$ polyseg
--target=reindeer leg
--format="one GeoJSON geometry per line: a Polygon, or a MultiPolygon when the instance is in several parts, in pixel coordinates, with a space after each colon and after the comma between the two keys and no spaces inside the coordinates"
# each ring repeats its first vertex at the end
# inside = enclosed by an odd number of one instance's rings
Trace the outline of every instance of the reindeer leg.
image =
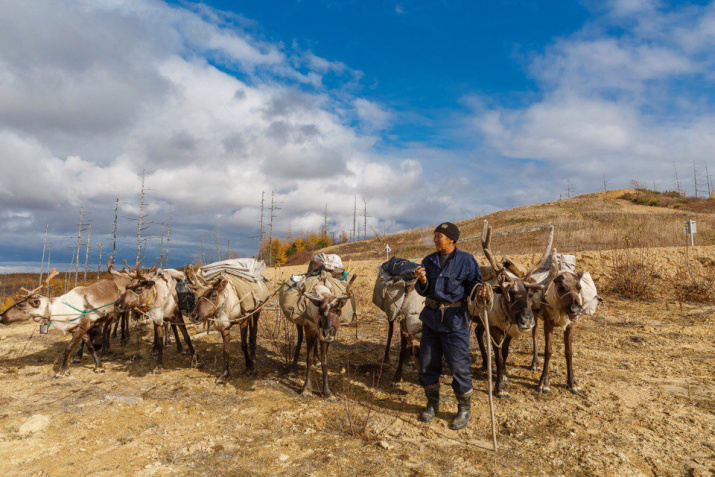
{"type": "Polygon", "coordinates": [[[96,351],[88,334],[84,334],[82,337],[84,343],[87,347],[93,356],[95,363],[94,373],[104,373],[105,371],[102,366],[100,358],[96,351]]]}
{"type": "Polygon", "coordinates": [[[216,384],[224,384],[228,381],[230,374],[229,368],[230,354],[230,329],[222,329],[220,331],[223,341],[224,350],[223,354],[224,360],[224,368],[223,372],[216,381],[216,384]]]}
{"type": "Polygon", "coordinates": [[[116,321],[115,324],[114,328],[111,334],[111,338],[116,339],[117,337],[117,331],[120,326],[121,322],[121,316],[124,314],[121,314],[119,320],[116,321]]]}
{"type": "Polygon", "coordinates": [[[306,358],[306,375],[304,384],[300,394],[303,397],[312,397],[312,386],[311,379],[312,363],[315,352],[315,342],[317,338],[316,333],[306,327],[304,331],[306,336],[306,347],[307,351],[306,358]]]}
{"type": "Polygon", "coordinates": [[[165,339],[164,344],[165,347],[171,344],[170,324],[166,322],[165,322],[163,326],[164,326],[164,335],[165,339]]]}
{"type": "MultiPolygon", "coordinates": [[[[497,374],[495,391],[496,389],[496,397],[501,399],[506,398],[511,398],[507,388],[506,369],[504,355],[501,349],[495,345],[493,345],[495,358],[496,358],[496,366],[497,374]]],[[[491,335],[497,343],[501,341],[505,331],[495,327],[490,327],[491,335]]]]}
{"type": "Polygon", "coordinates": [[[485,329],[481,321],[476,323],[475,330],[475,336],[479,346],[481,358],[482,362],[481,367],[482,370],[487,371],[487,365],[488,361],[487,356],[487,348],[484,341],[485,335],[485,329]]]}
{"type": "Polygon", "coordinates": [[[125,346],[129,340],[129,323],[131,316],[132,311],[128,311],[123,313],[121,319],[120,318],[121,324],[121,338],[120,342],[122,346],[125,346]]]}
{"type": "Polygon", "coordinates": [[[101,356],[105,356],[110,348],[110,343],[111,329],[112,321],[110,320],[105,323],[102,328],[102,343],[101,356]]]}
{"type": "Polygon", "coordinates": [[[337,399],[332,393],[329,388],[328,377],[328,352],[330,343],[321,341],[320,343],[321,355],[322,374],[323,388],[323,397],[327,400],[331,402],[337,401],[337,399]]]}
{"type": "Polygon", "coordinates": [[[567,384],[570,391],[574,394],[584,393],[582,389],[577,383],[574,376],[572,360],[573,356],[573,346],[574,324],[572,323],[567,326],[564,332],[564,336],[565,354],[567,366],[567,384]]]}
{"type": "Polygon", "coordinates": [[[157,364],[153,372],[155,374],[161,374],[163,369],[163,355],[164,343],[165,323],[159,324],[154,324],[154,329],[156,338],[157,352],[157,364]]]}
{"type": "MultiPolygon", "coordinates": [[[[195,349],[192,344],[190,336],[186,327],[185,322],[181,313],[177,313],[174,318],[177,324],[174,327],[175,332],[177,328],[179,328],[186,343],[191,357],[191,362],[190,366],[193,367],[199,368],[203,367],[203,363],[195,349]]],[[[177,338],[177,343],[179,343],[178,336],[177,338]]]]}
{"type": "MultiPolygon", "coordinates": [[[[178,328],[181,327],[183,332],[185,327],[183,326],[172,323],[171,326],[176,342],[177,353],[183,355],[187,354],[182,345],[179,336],[179,332],[178,328]]],[[[184,323],[180,313],[178,313],[180,319],[182,324],[184,323]]],[[[189,353],[193,354],[190,347],[189,353]]],[[[180,320],[176,319],[177,323],[180,320]]]]}
{"type": "Polygon", "coordinates": [[[532,330],[532,362],[530,366],[530,371],[537,371],[538,367],[538,355],[537,348],[538,350],[537,335],[538,320],[536,320],[535,325],[532,330]]]}
{"type": "Polygon", "coordinates": [[[407,338],[404,333],[402,329],[400,331],[400,351],[398,363],[392,383],[393,387],[399,387],[402,381],[403,367],[406,355],[409,353],[408,347],[411,343],[408,345],[407,338]]]}
{"type": "Polygon", "coordinates": [[[152,349],[152,355],[156,355],[158,351],[159,346],[158,342],[159,338],[158,326],[154,324],[154,339],[152,349]]]}
{"type": "Polygon", "coordinates": [[[539,393],[550,394],[549,373],[548,369],[552,354],[553,325],[550,319],[546,318],[544,321],[544,341],[545,347],[543,368],[539,384],[537,389],[539,393]]]}
{"type": "Polygon", "coordinates": [[[83,357],[83,353],[85,345],[85,341],[82,341],[79,346],[79,348],[72,361],[73,364],[80,364],[83,357]]]}
{"type": "Polygon", "coordinates": [[[256,376],[253,360],[251,358],[249,350],[248,339],[248,333],[250,325],[244,322],[240,326],[241,342],[241,347],[244,354],[245,360],[246,365],[245,374],[248,375],[256,376]]]}
{"type": "Polygon", "coordinates": [[[258,326],[258,322],[260,315],[260,309],[258,312],[254,313],[250,319],[249,338],[249,347],[252,360],[255,360],[256,353],[257,339],[258,326]]]}
{"type": "Polygon", "coordinates": [[[388,326],[387,342],[384,355],[382,362],[383,368],[389,368],[390,352],[391,342],[394,330],[394,321],[389,321],[388,326]]]}
{"type": "Polygon", "coordinates": [[[300,325],[296,325],[297,331],[297,344],[295,349],[293,362],[292,365],[293,370],[296,370],[297,368],[300,352],[303,340],[303,326],[300,325]]]}
{"type": "Polygon", "coordinates": [[[56,373],[55,378],[58,379],[64,377],[68,372],[69,359],[79,342],[82,341],[82,338],[87,331],[85,328],[78,327],[74,332],[71,340],[64,352],[64,356],[63,361],[58,372],[56,373]]]}

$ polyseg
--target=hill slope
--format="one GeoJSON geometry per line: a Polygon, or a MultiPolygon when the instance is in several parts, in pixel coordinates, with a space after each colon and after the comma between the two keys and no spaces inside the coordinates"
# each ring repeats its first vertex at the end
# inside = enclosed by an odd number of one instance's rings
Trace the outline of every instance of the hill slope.
{"type": "MultiPolygon", "coordinates": [[[[509,209],[463,221],[457,223],[461,231],[460,247],[468,251],[481,253],[480,237],[483,220],[487,219],[494,228],[492,246],[495,252],[502,254],[539,254],[545,244],[546,226],[553,224],[556,228],[554,245],[559,251],[568,252],[622,248],[628,245],[637,247],[674,246],[684,245],[686,238],[683,231],[683,222],[691,218],[698,221],[697,245],[715,245],[715,216],[710,214],[637,204],[623,198],[630,190],[619,190],[584,195],[555,202],[527,206],[509,209]]],[[[331,247],[322,251],[339,254],[344,259],[376,259],[384,256],[385,243],[389,245],[394,255],[412,258],[423,256],[433,250],[432,237],[433,226],[331,247]]]]}

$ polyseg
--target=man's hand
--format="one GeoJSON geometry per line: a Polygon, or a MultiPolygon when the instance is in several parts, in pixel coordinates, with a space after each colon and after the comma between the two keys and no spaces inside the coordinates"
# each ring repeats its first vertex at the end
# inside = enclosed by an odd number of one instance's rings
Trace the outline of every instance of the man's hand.
{"type": "Polygon", "coordinates": [[[477,284],[477,295],[478,299],[483,300],[487,300],[488,298],[488,294],[487,289],[483,284],[479,284],[478,286],[477,284]]]}
{"type": "Polygon", "coordinates": [[[425,285],[427,282],[427,276],[425,268],[421,266],[418,266],[414,271],[416,277],[420,284],[425,285]]]}

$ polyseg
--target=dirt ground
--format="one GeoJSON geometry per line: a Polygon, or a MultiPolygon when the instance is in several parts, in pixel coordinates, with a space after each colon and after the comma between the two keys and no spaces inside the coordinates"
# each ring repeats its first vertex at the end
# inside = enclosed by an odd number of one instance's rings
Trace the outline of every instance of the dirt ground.
{"type": "MultiPolygon", "coordinates": [[[[457,407],[447,377],[443,377],[443,404],[439,416],[430,424],[419,423],[416,416],[424,401],[414,368],[408,366],[402,387],[389,385],[398,350],[394,339],[391,367],[379,373],[387,326],[379,311],[369,303],[379,261],[351,263],[358,275],[359,325],[342,327],[330,353],[330,384],[339,401],[326,403],[317,391],[311,400],[297,395],[303,380],[305,351],[298,374],[287,373],[288,339],[295,333],[274,310],[267,310],[262,318],[257,357],[258,376],[245,376],[237,331],[232,334],[232,377],[226,386],[213,384],[221,366],[220,337],[215,333],[194,340],[207,366],[190,370],[188,358],[168,349],[164,374],[154,375],[149,328],[135,323],[129,344],[122,348],[116,340],[105,361],[106,373],[94,374],[91,357],[71,366],[71,376],[55,381],[53,367],[69,339],[55,332],[40,337],[35,322],[0,328],[0,467],[10,475],[316,475],[640,475],[713,475],[715,471],[715,385],[714,306],[678,304],[672,299],[670,271],[680,251],[665,248],[655,254],[662,272],[657,285],[662,292],[652,301],[629,301],[606,295],[607,307],[578,324],[574,357],[576,376],[586,394],[574,395],[567,391],[561,332],[557,331],[550,395],[536,394],[538,372],[529,371],[531,344],[525,339],[514,342],[509,362],[511,400],[495,400],[500,451],[492,453],[485,373],[478,369],[478,351],[473,349],[473,373],[476,391],[470,427],[457,433],[447,427],[457,407]]],[[[600,287],[608,280],[608,252],[579,253],[580,264],[593,273],[600,287]]],[[[693,256],[704,263],[715,258],[715,247],[700,247],[693,256]]],[[[301,271],[304,267],[278,269],[276,281],[301,271]]],[[[190,325],[191,335],[204,331],[190,325]]]]}

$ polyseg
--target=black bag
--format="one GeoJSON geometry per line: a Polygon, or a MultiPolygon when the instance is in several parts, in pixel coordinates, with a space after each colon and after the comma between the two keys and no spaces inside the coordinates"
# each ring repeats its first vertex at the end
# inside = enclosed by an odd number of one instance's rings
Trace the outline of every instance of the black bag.
{"type": "Polygon", "coordinates": [[[391,259],[381,265],[382,270],[391,276],[395,277],[398,276],[407,282],[415,280],[414,271],[419,265],[406,259],[395,257],[393,256],[391,259]]]}
{"type": "Polygon", "coordinates": [[[187,313],[191,312],[195,306],[195,296],[188,286],[188,281],[184,280],[177,280],[176,290],[177,292],[179,309],[187,313]]]}

